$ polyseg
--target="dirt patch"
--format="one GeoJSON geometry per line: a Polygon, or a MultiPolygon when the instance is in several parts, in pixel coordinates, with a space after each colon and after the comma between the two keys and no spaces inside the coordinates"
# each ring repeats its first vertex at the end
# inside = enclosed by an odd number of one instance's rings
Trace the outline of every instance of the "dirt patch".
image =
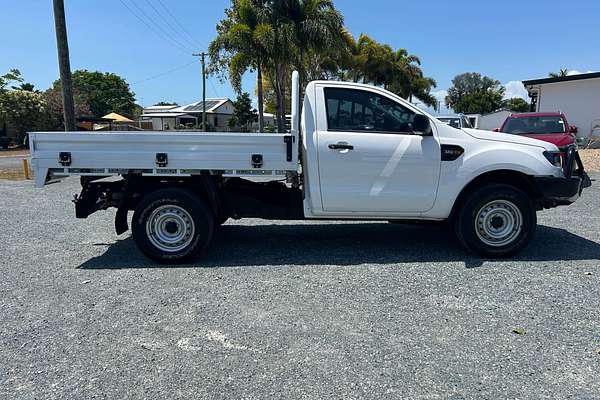
{"type": "Polygon", "coordinates": [[[591,171],[600,171],[600,149],[584,149],[579,151],[580,155],[584,166],[586,170],[591,171]]]}
{"type": "Polygon", "coordinates": [[[11,149],[9,150],[0,150],[0,158],[3,157],[12,157],[25,156],[29,156],[30,153],[28,149],[11,149]]]}
{"type": "Polygon", "coordinates": [[[23,171],[19,169],[0,169],[0,180],[4,179],[7,180],[25,180],[25,176],[23,171]]]}

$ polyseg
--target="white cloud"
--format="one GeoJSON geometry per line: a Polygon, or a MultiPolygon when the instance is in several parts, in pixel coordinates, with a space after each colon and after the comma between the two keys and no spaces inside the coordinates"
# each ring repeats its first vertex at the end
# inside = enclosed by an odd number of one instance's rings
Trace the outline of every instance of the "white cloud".
{"type": "Polygon", "coordinates": [[[506,90],[504,95],[504,99],[517,98],[521,98],[528,101],[529,99],[528,93],[521,81],[510,81],[503,86],[507,89],[506,90]]]}
{"type": "Polygon", "coordinates": [[[591,71],[581,72],[577,70],[569,70],[567,73],[568,76],[575,75],[577,75],[587,73],[592,73],[596,71],[591,71]]]}
{"type": "Polygon", "coordinates": [[[439,101],[443,104],[445,100],[445,98],[448,94],[448,92],[449,91],[441,89],[443,90],[432,91],[431,94],[439,101]]]}

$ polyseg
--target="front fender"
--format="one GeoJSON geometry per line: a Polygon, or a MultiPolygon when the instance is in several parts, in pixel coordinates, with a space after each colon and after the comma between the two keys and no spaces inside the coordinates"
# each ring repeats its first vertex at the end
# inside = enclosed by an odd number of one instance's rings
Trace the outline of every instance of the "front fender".
{"type": "Polygon", "coordinates": [[[532,146],[514,145],[503,143],[486,142],[482,147],[481,143],[465,144],[465,151],[462,157],[454,161],[448,162],[442,162],[438,192],[438,196],[435,206],[423,216],[434,218],[448,218],[459,195],[467,185],[482,175],[494,171],[511,171],[533,177],[538,176],[545,176],[558,177],[562,176],[562,169],[551,165],[543,155],[544,149],[532,146]]]}

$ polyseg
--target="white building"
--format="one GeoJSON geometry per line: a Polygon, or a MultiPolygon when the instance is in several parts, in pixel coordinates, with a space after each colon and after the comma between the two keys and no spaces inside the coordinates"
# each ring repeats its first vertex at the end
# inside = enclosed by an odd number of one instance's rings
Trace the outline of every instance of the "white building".
{"type": "Polygon", "coordinates": [[[487,130],[493,130],[497,128],[501,128],[502,125],[506,119],[512,112],[506,109],[501,109],[490,113],[481,115],[479,118],[479,124],[478,129],[487,130]]]}
{"type": "MultiPolygon", "coordinates": [[[[184,129],[190,127],[196,127],[202,123],[203,103],[200,101],[188,105],[182,106],[170,105],[172,106],[152,106],[144,108],[140,121],[152,121],[152,130],[165,130],[184,129]]],[[[206,99],[206,115],[207,124],[211,126],[217,131],[227,131],[229,120],[234,112],[234,107],[232,101],[227,98],[215,98],[211,99],[206,99]]]]}
{"type": "Polygon", "coordinates": [[[553,78],[548,78],[522,81],[532,99],[532,111],[541,112],[564,112],[570,124],[578,128],[578,136],[582,138],[589,138],[594,130],[595,135],[600,135],[600,72],[596,72],[553,78]]]}

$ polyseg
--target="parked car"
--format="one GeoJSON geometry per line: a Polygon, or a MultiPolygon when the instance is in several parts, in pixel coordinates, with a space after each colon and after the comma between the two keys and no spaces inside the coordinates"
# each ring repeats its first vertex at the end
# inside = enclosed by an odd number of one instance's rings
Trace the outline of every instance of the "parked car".
{"type": "Polygon", "coordinates": [[[548,112],[544,113],[522,113],[509,115],[500,128],[493,131],[524,136],[548,142],[556,145],[562,151],[575,144],[576,138],[577,128],[569,124],[564,113],[558,112],[548,112]]]}
{"type": "Polygon", "coordinates": [[[458,129],[469,128],[473,128],[473,127],[469,120],[466,116],[462,115],[458,115],[454,116],[441,116],[437,117],[438,120],[450,126],[458,129]]]}
{"type": "Polygon", "coordinates": [[[254,218],[289,220],[315,220],[450,221],[460,242],[468,249],[487,257],[509,256],[524,248],[531,240],[535,232],[537,210],[572,204],[591,183],[575,147],[568,148],[568,158],[576,163],[577,169],[561,165],[559,150],[554,144],[530,138],[471,129],[455,129],[431,116],[404,99],[379,87],[338,81],[313,81],[306,86],[302,114],[299,105],[299,74],[294,71],[292,89],[292,120],[290,133],[238,133],[174,132],[30,133],[30,145],[37,186],[41,187],[56,177],[81,176],[82,192],[74,200],[77,218],[85,218],[97,211],[115,207],[115,228],[118,235],[128,230],[128,210],[134,211],[131,222],[133,239],[142,252],[154,260],[166,263],[184,262],[207,248],[215,229],[227,219],[254,218]],[[121,175],[122,179],[102,179],[121,175]]]}

